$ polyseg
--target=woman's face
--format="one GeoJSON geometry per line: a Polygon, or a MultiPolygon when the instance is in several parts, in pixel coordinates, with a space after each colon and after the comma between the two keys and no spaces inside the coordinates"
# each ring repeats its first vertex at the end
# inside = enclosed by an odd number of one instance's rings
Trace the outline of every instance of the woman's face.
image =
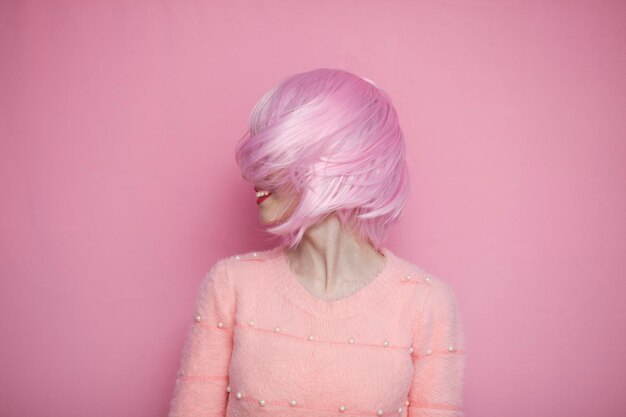
{"type": "Polygon", "coordinates": [[[291,189],[281,188],[271,191],[268,196],[264,196],[268,191],[255,186],[254,188],[256,192],[257,199],[257,203],[259,210],[259,221],[263,224],[268,225],[274,223],[280,223],[286,220],[290,217],[298,203],[300,196],[291,189]]]}

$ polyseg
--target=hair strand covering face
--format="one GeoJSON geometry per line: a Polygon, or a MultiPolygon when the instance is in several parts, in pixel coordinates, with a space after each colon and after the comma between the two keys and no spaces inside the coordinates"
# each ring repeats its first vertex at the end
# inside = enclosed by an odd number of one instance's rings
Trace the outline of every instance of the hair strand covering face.
{"type": "Polygon", "coordinates": [[[312,71],[296,74],[282,80],[263,95],[252,110],[249,129],[236,146],[235,157],[244,179],[266,190],[287,189],[300,194],[300,201],[289,218],[266,229],[270,233],[281,236],[286,245],[295,246],[301,239],[306,229],[322,220],[329,214],[336,214],[344,226],[349,226],[362,241],[369,241],[377,250],[381,249],[390,225],[398,221],[408,194],[410,182],[405,156],[405,144],[397,113],[388,94],[370,80],[339,69],[320,68],[312,71]]]}

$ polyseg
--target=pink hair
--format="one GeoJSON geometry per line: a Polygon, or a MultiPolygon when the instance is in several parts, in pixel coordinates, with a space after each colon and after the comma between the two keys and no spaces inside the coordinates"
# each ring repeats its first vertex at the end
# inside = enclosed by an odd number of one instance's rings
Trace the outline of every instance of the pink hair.
{"type": "Polygon", "coordinates": [[[381,249],[390,225],[397,222],[401,214],[408,192],[410,181],[405,159],[405,144],[397,113],[388,94],[369,80],[339,69],[321,68],[287,77],[274,86],[261,97],[251,113],[249,129],[238,142],[235,153],[243,178],[265,190],[288,189],[300,194],[300,200],[292,214],[284,221],[267,229],[269,233],[281,236],[285,245],[297,246],[307,228],[317,223],[330,214],[336,214],[343,226],[350,225],[361,240],[370,242],[377,250],[381,249]],[[269,177],[273,172],[281,175],[269,177]]]}

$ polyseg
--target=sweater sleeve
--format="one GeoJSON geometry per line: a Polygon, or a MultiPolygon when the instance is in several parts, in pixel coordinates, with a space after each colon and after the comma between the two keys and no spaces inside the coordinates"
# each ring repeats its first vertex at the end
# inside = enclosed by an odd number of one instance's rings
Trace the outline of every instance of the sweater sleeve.
{"type": "Polygon", "coordinates": [[[228,372],[233,344],[232,329],[234,322],[234,307],[235,301],[234,292],[228,278],[225,260],[220,260],[212,267],[201,282],[195,306],[195,313],[191,320],[184,345],[173,396],[170,402],[169,417],[224,417],[228,398],[227,388],[228,382],[228,372]]]}
{"type": "Polygon", "coordinates": [[[454,294],[450,284],[432,277],[430,287],[423,305],[423,310],[414,333],[412,362],[414,366],[414,373],[409,395],[408,417],[463,417],[464,413],[462,409],[464,380],[465,352],[465,344],[462,324],[454,294]]]}

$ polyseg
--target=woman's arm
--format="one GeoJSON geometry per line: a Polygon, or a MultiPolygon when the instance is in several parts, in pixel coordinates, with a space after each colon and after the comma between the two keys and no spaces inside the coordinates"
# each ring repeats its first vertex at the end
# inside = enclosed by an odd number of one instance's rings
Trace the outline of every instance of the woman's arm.
{"type": "Polygon", "coordinates": [[[232,349],[232,328],[234,321],[234,292],[227,273],[225,260],[221,260],[214,265],[201,282],[194,315],[187,334],[173,397],[170,404],[169,417],[224,417],[228,398],[226,389],[228,382],[228,372],[232,349]]]}
{"type": "Polygon", "coordinates": [[[414,374],[409,396],[408,417],[462,417],[465,356],[465,343],[462,325],[453,291],[448,283],[431,276],[429,282],[428,292],[423,307],[423,311],[414,331],[413,354],[414,374]]]}

